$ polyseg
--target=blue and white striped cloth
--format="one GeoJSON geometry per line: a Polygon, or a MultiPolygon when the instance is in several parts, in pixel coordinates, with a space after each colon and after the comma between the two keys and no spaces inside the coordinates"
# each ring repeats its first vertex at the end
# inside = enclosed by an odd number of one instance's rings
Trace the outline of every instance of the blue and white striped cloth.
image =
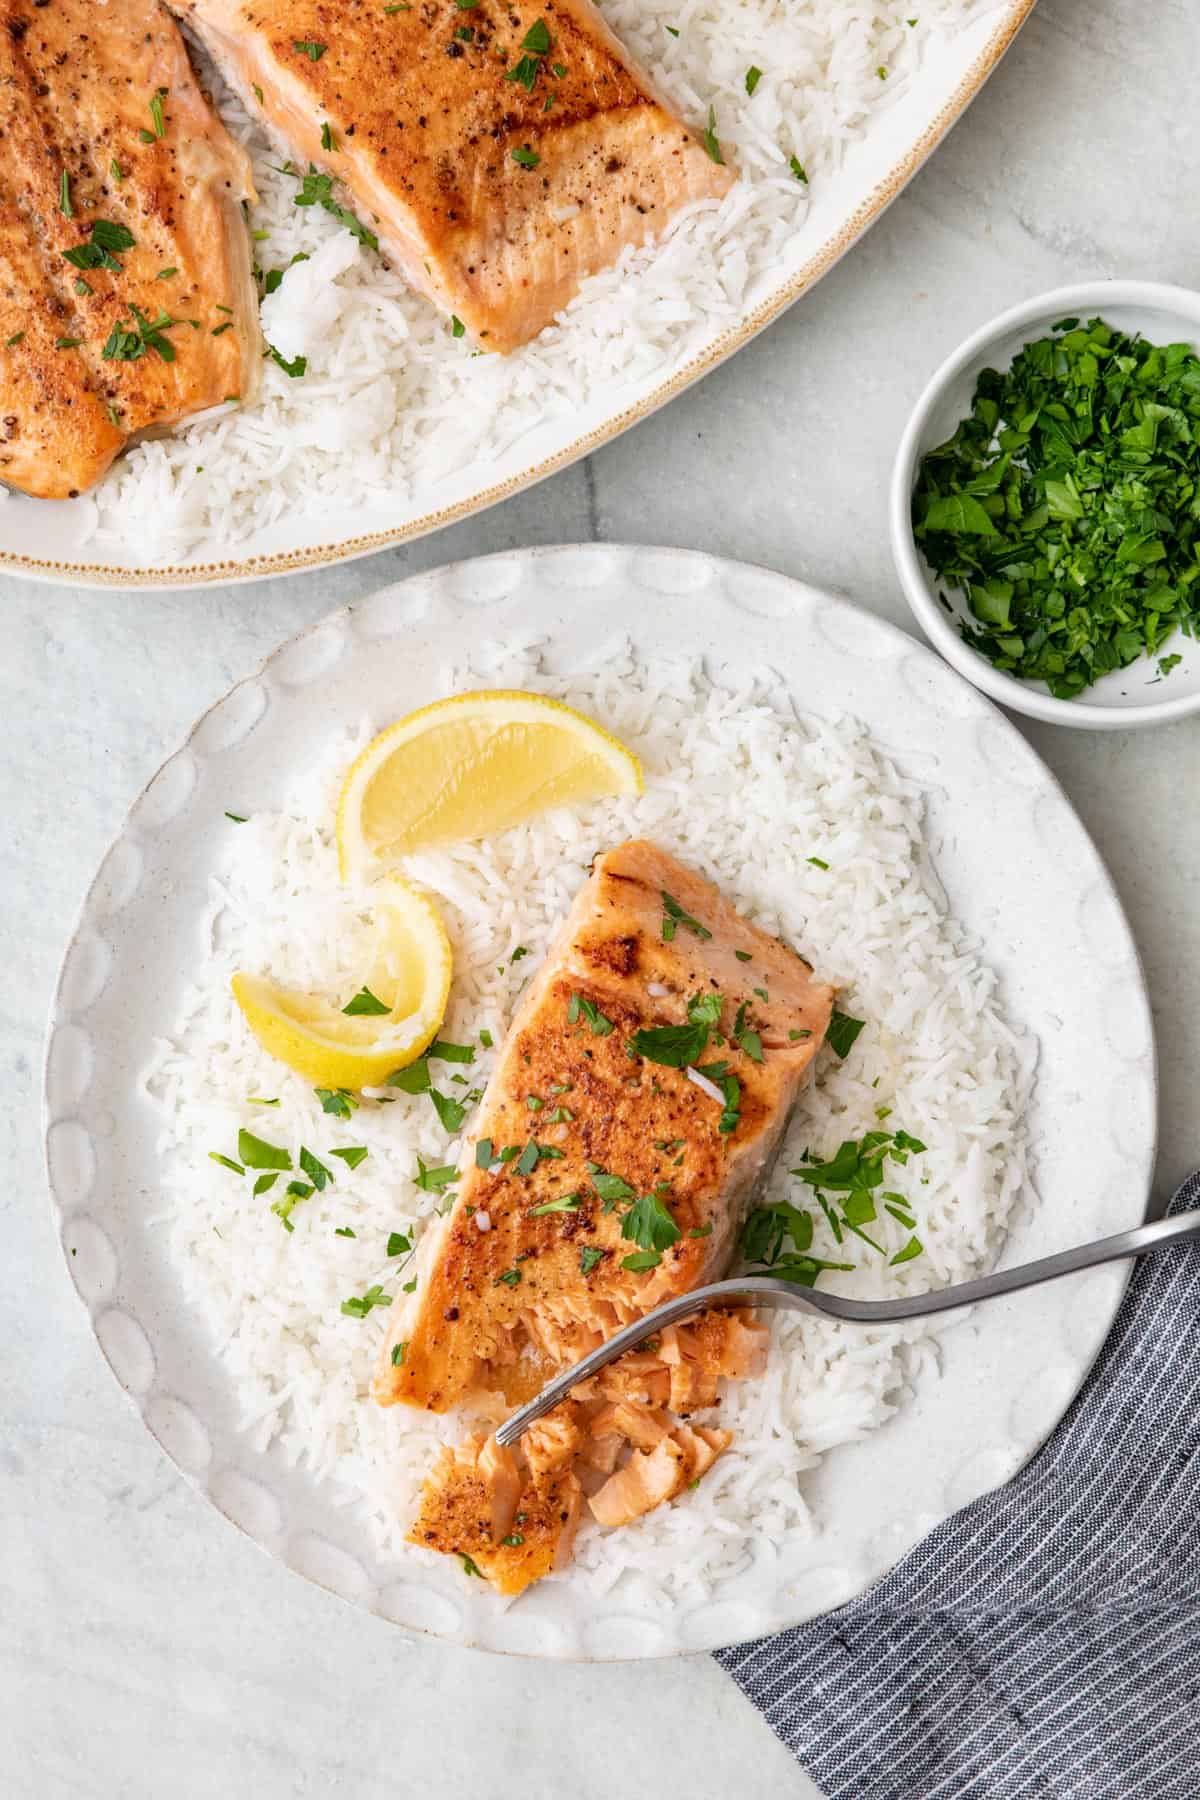
{"type": "MultiPolygon", "coordinates": [[[[1196,1800],[1200,1793],[1200,1248],[1192,1243],[1139,1262],[1112,1331],[1087,1385],[1046,1447],[1014,1481],[948,1520],[861,1600],[782,1636],[721,1651],[719,1659],[830,1800],[1136,1800],[1196,1800]]],[[[1182,1184],[1170,1211],[1200,1205],[1199,1173],[1182,1184]]]]}

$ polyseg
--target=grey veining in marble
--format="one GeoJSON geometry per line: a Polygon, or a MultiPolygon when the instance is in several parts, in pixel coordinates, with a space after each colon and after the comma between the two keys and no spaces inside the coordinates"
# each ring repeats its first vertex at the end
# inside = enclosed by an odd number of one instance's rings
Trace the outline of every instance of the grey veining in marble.
{"type": "MultiPolygon", "coordinates": [[[[0,586],[0,1053],[7,1101],[0,1122],[0,1792],[8,1800],[234,1800],[346,1794],[362,1800],[421,1790],[435,1796],[690,1800],[815,1792],[742,1698],[708,1660],[593,1669],[526,1664],[409,1643],[266,1560],[179,1481],[114,1390],[63,1278],[43,1196],[36,1097],[44,1016],[59,952],[84,885],[130,799],[198,713],[283,636],[341,602],[433,563],[523,544],[599,537],[690,545],[767,564],[841,591],[907,627],[908,613],[891,571],[884,514],[888,469],[901,424],[927,373],[967,331],[1023,296],[1084,275],[1123,274],[1194,284],[1200,277],[1193,197],[1200,188],[1200,126],[1188,83],[1200,60],[1200,11],[1187,0],[1043,0],[1005,65],[943,149],[865,242],[805,301],[710,379],[594,458],[483,516],[392,554],[292,580],[184,595],[86,594],[9,581],[0,586]]],[[[1162,1061],[1162,1141],[1157,1194],[1167,1194],[1200,1152],[1194,1096],[1200,1081],[1200,845],[1193,799],[1200,781],[1200,724],[1193,720],[1152,735],[1099,736],[1031,726],[1030,737],[1063,781],[1111,867],[1144,952],[1162,1061]]]]}

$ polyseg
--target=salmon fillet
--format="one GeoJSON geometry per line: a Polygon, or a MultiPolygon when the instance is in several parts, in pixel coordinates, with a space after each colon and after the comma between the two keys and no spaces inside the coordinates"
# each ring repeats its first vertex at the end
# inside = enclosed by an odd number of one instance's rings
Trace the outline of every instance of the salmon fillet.
{"type": "Polygon", "coordinates": [[[353,207],[372,225],[413,286],[444,311],[456,315],[483,348],[506,352],[530,340],[567,304],[585,277],[612,264],[624,249],[659,237],[683,205],[724,195],[735,178],[675,116],[587,0],[478,0],[466,10],[451,0],[421,0],[397,9],[375,0],[170,0],[250,105],[305,163],[346,185],[353,207]]]}
{"type": "Polygon", "coordinates": [[[384,1346],[371,1386],[375,1399],[443,1412],[474,1391],[504,1391],[503,1369],[530,1347],[554,1366],[574,1359],[665,1300],[716,1277],[730,1259],[744,1206],[769,1161],[829,1022],[834,993],[796,953],[743,919],[710,883],[652,844],[634,840],[603,855],[577,897],[555,944],[526,992],[479,1110],[474,1148],[410,1324],[398,1317],[384,1346]],[[718,1100],[678,1068],[636,1053],[639,1033],[688,1026],[699,995],[713,1023],[695,1061],[725,1072],[706,1081],[729,1085],[718,1100]],[[654,1255],[633,1232],[647,1218],[663,1245],[651,1266],[625,1266],[654,1255]],[[397,1365],[390,1352],[403,1337],[408,1347],[397,1365]],[[664,895],[692,924],[672,920],[664,895]]]}
{"type": "MultiPolygon", "coordinates": [[[[634,840],[601,856],[523,1000],[480,1108],[472,1154],[412,1305],[393,1319],[373,1377],[373,1397],[441,1412],[462,1402],[510,1403],[666,1299],[719,1276],[731,1256],[744,1207],[768,1164],[829,1022],[834,993],[794,951],[745,921],[711,884],[651,843],[634,840]]],[[[767,1331],[747,1313],[709,1312],[628,1352],[525,1435],[515,1458],[487,1439],[444,1454],[426,1486],[411,1542],[466,1556],[509,1594],[563,1564],[581,1510],[573,1481],[602,1525],[624,1524],[698,1481],[728,1442],[728,1435],[684,1423],[679,1417],[715,1404],[720,1379],[750,1379],[765,1367],[767,1331]]]]}
{"type": "Polygon", "coordinates": [[[131,439],[164,431],[231,396],[251,399],[258,388],[261,353],[249,245],[239,203],[254,197],[248,158],[222,128],[198,87],[177,27],[153,0],[0,0],[0,481],[40,498],[69,498],[93,486],[131,439]]]}

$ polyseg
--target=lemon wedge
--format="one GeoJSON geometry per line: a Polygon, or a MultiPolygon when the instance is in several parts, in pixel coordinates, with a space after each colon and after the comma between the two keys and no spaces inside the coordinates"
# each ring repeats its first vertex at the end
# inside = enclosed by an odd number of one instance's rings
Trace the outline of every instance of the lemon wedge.
{"type": "Polygon", "coordinates": [[[616,795],[639,795],[643,787],[641,764],[631,751],[591,719],[550,698],[520,691],[484,690],[440,700],[407,716],[378,735],[359,756],[345,778],[338,805],[337,834],[342,879],[362,881],[408,852],[496,834],[549,809],[616,795]]]}
{"type": "Polygon", "coordinates": [[[363,1009],[348,1014],[326,996],[291,989],[241,971],[232,978],[232,992],[253,1034],[264,1049],[318,1087],[355,1090],[382,1083],[390,1073],[416,1060],[434,1039],[445,1012],[452,974],[452,950],[441,919],[429,898],[393,876],[373,891],[374,942],[359,982],[368,998],[345,1002],[363,1009]]]}

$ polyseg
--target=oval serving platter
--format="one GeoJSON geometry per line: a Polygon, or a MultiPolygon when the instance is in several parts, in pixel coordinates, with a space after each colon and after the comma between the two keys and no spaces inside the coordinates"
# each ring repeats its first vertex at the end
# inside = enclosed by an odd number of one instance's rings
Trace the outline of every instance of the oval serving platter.
{"type": "Polygon", "coordinates": [[[438,483],[376,508],[350,502],[289,511],[277,524],[211,558],[211,554],[172,564],[147,565],[127,550],[98,552],[88,542],[93,509],[87,497],[65,503],[0,495],[0,571],[74,585],[166,588],[246,581],[309,569],[365,555],[419,537],[496,503],[569,465],[648,416],[739,349],[817,282],[878,219],[976,97],[1032,10],[1035,0],[996,0],[955,33],[931,42],[921,67],[850,149],[837,176],[814,194],[806,219],[790,240],[783,265],[751,291],[739,315],[700,345],[681,351],[678,364],[606,393],[605,399],[543,423],[496,459],[473,463],[438,483]]]}
{"type": "Polygon", "coordinates": [[[140,795],[90,887],[60,974],[48,1035],[44,1102],[49,1183],[67,1268],[118,1383],[184,1477],[271,1554],[305,1576],[405,1628],[499,1651],[557,1658],[618,1659],[712,1649],[798,1624],[859,1594],[955,1509],[1009,1478],[1040,1445],[1076,1392],[1110,1326],[1128,1272],[1109,1267],[979,1308],[940,1340],[940,1366],[890,1422],[863,1442],[831,1452],[803,1488],[821,1529],[786,1559],[767,1544],[753,1566],[691,1606],[584,1595],[566,1582],[545,1582],[509,1608],[443,1558],[434,1566],[380,1557],[364,1519],[275,1451],[257,1452],[235,1428],[235,1398],[206,1326],[186,1311],[163,1231],[146,1223],[158,1209],[157,1112],[140,1085],[153,1038],[189,980],[230,791],[256,792],[265,808],[279,802],[296,767],[314,759],[313,691],[324,730],[395,716],[428,697],[467,636],[544,636],[551,671],[597,668],[620,633],[646,658],[704,643],[711,672],[779,668],[805,713],[852,712],[927,794],[927,842],[954,911],[1000,974],[1008,1014],[1040,1039],[1040,1067],[1029,1121],[1037,1188],[1020,1207],[1002,1259],[1017,1262],[1134,1224],[1143,1216],[1155,1149],[1156,1093],[1152,1025],[1136,949],[1104,865],[1059,787],[1019,733],[990,702],[905,634],[844,602],[778,575],[696,553],[592,545],[496,556],[423,574],[343,609],[282,646],[210,710],[140,795]]]}

